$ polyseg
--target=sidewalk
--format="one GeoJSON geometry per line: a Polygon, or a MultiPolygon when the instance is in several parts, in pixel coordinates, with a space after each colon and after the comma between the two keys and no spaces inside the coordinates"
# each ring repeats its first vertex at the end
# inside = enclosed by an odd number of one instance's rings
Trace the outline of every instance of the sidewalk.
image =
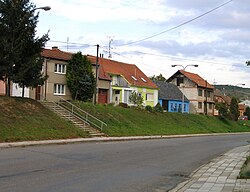
{"type": "MultiPolygon", "coordinates": [[[[65,139],[51,140],[31,141],[14,142],[4,143],[0,143],[0,148],[17,147],[29,146],[38,145],[60,144],[74,143],[87,142],[100,142],[117,141],[134,140],[138,140],[157,139],[164,139],[170,138],[168,139],[174,138],[193,137],[207,136],[224,135],[228,135],[243,134],[241,133],[211,133],[209,134],[198,134],[178,135],[173,135],[153,136],[139,136],[119,137],[99,137],[85,138],[65,139]]],[[[244,132],[246,133],[250,133],[250,132],[244,132]]]]}
{"type": "Polygon", "coordinates": [[[185,182],[181,183],[174,189],[170,190],[170,192],[250,192],[250,180],[242,179],[237,179],[241,168],[245,161],[247,156],[249,155],[249,151],[250,145],[238,147],[214,159],[209,163],[201,167],[192,173],[191,178],[185,182]]]}

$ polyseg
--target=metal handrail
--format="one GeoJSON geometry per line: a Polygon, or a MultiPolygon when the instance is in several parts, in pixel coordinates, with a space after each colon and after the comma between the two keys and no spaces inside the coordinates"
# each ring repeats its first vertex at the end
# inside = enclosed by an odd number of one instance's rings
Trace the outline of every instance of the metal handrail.
{"type": "Polygon", "coordinates": [[[107,126],[107,124],[97,118],[80,108],[70,102],[59,96],[57,96],[59,99],[59,101],[62,101],[70,105],[71,107],[71,109],[67,108],[69,107],[63,106],[64,107],[70,110],[71,110],[72,113],[77,115],[84,119],[87,122],[92,125],[93,125],[101,130],[103,129],[103,126],[107,126]],[[102,125],[98,125],[89,119],[89,117],[93,118],[95,120],[101,124],[102,125]],[[76,112],[78,111],[74,111],[74,108],[85,114],[86,117],[84,117],[80,114],[76,112]]]}
{"type": "MultiPolygon", "coordinates": [[[[85,120],[83,117],[79,116],[68,110],[67,110],[69,113],[68,119],[70,120],[70,117],[74,117],[84,122],[84,128],[86,125],[90,125],[90,123],[86,121],[85,120]]],[[[53,108],[51,108],[55,111],[56,111],[56,107],[58,107],[64,110],[66,109],[57,103],[53,101],[49,101],[47,102],[52,102],[53,104],[53,108]]],[[[58,113],[62,114],[59,112],[58,112],[58,113]]]]}

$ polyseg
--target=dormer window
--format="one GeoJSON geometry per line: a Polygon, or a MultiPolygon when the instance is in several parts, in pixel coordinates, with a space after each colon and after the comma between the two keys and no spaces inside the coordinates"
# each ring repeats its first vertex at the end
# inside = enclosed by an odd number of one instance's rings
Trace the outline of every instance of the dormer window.
{"type": "Polygon", "coordinates": [[[146,83],[147,81],[142,77],[141,76],[141,80],[146,83]]]}
{"type": "Polygon", "coordinates": [[[137,81],[137,78],[133,76],[131,76],[133,80],[137,81]]]}

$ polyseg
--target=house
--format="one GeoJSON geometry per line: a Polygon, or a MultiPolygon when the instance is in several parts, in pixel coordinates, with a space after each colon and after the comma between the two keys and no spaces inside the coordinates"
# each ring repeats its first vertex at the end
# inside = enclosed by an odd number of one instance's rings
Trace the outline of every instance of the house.
{"type": "Polygon", "coordinates": [[[241,102],[238,104],[242,104],[246,106],[246,107],[250,107],[250,101],[249,100],[245,100],[241,102]]]}
{"type": "MultiPolygon", "coordinates": [[[[228,108],[229,108],[231,102],[231,98],[222,93],[222,91],[219,91],[221,90],[215,88],[214,91],[214,99],[215,103],[225,103],[228,108]]],[[[219,115],[219,111],[218,110],[214,108],[214,116],[218,116],[219,115]]]]}
{"type": "Polygon", "coordinates": [[[190,113],[201,114],[206,114],[213,115],[214,111],[214,86],[211,85],[205,80],[197,74],[192,73],[182,70],[178,70],[177,72],[170,77],[167,81],[168,82],[173,84],[176,85],[187,98],[190,102],[189,109],[190,113]]]}
{"type": "MultiPolygon", "coordinates": [[[[113,103],[117,104],[121,103],[125,103],[129,104],[129,96],[132,91],[135,91],[141,94],[144,99],[144,105],[149,105],[154,106],[157,104],[158,94],[158,88],[137,66],[123,63],[102,58],[99,58],[98,64],[96,67],[96,57],[87,55],[87,58],[91,61],[93,74],[96,76],[96,70],[97,72],[97,90],[96,99],[97,103],[113,103]]],[[[44,63],[42,73],[48,76],[48,79],[45,81],[43,86],[39,86],[33,89],[29,89],[24,93],[29,97],[38,100],[44,100],[57,101],[61,99],[69,100],[73,99],[70,92],[69,88],[67,86],[66,77],[67,65],[73,54],[68,52],[61,51],[58,47],[52,47],[52,49],[43,49],[41,55],[44,59],[44,63]]],[[[13,93],[16,93],[16,96],[20,96],[19,94],[20,90],[17,86],[13,86],[13,93]]]]}
{"type": "Polygon", "coordinates": [[[159,88],[158,100],[164,111],[173,112],[180,112],[189,113],[189,102],[185,95],[182,93],[176,85],[162,81],[154,81],[154,82],[159,88]]]}
{"type": "Polygon", "coordinates": [[[240,116],[244,116],[245,111],[246,113],[246,108],[249,107],[250,107],[250,101],[249,100],[245,100],[243,101],[238,104],[239,106],[239,108],[240,116]]]}
{"type": "MultiPolygon", "coordinates": [[[[125,103],[129,105],[133,105],[129,101],[130,94],[134,91],[140,94],[143,98],[143,105],[145,106],[149,105],[154,107],[158,101],[158,88],[135,64],[129,64],[103,58],[99,58],[99,64],[103,71],[111,77],[112,81],[111,80],[110,102],[116,105],[120,103],[125,103]]],[[[95,63],[97,57],[88,55],[88,57],[92,63],[95,63]]]]}
{"type": "MultiPolygon", "coordinates": [[[[58,47],[52,47],[52,49],[43,49],[41,55],[44,59],[44,63],[43,65],[42,72],[44,75],[48,75],[48,79],[45,81],[43,86],[39,86],[33,89],[29,89],[24,93],[28,94],[27,98],[28,97],[38,100],[44,100],[57,101],[62,98],[66,100],[72,100],[71,94],[69,88],[67,87],[66,76],[67,65],[73,54],[68,52],[61,51],[58,47]]],[[[97,87],[100,91],[104,89],[109,93],[111,79],[108,75],[104,73],[102,67],[100,67],[98,75],[97,87]]],[[[108,95],[104,96],[98,92],[96,100],[100,103],[109,103],[109,99],[108,95]]],[[[19,96],[20,89],[13,85],[13,89],[12,94],[14,96],[19,96]]],[[[93,73],[95,73],[95,65],[92,65],[93,73]]]]}

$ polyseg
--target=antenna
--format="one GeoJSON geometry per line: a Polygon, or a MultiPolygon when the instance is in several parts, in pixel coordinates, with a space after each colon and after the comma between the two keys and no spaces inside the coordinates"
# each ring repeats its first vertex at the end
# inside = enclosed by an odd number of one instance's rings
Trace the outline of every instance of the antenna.
{"type": "Polygon", "coordinates": [[[108,54],[109,52],[108,58],[112,58],[111,52],[112,46],[111,48],[111,44],[113,40],[111,36],[106,37],[109,39],[108,54]]]}
{"type": "Polygon", "coordinates": [[[69,38],[68,36],[67,39],[67,52],[68,50],[69,38]]]}

